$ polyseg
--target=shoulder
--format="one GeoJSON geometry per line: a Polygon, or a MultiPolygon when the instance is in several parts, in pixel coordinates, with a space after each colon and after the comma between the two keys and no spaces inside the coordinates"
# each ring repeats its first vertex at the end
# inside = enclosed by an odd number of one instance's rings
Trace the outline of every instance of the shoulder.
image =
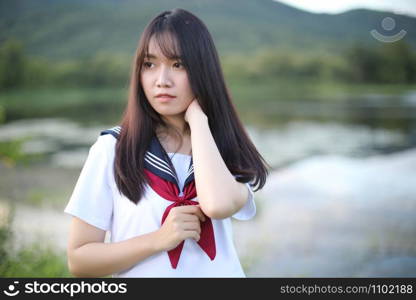
{"type": "Polygon", "coordinates": [[[99,153],[104,154],[111,157],[114,153],[115,147],[120,130],[120,126],[117,126],[112,128],[101,131],[97,139],[93,145],[91,147],[90,152],[99,153]]]}

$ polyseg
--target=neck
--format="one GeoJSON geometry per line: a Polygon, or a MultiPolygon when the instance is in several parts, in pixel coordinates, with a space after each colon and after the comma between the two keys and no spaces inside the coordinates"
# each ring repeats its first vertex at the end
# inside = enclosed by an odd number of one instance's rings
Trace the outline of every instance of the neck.
{"type": "Polygon", "coordinates": [[[167,124],[167,128],[159,128],[158,132],[166,134],[170,136],[175,135],[179,133],[182,137],[189,135],[189,127],[182,115],[178,117],[168,116],[169,117],[164,116],[162,117],[166,124],[167,124]]]}

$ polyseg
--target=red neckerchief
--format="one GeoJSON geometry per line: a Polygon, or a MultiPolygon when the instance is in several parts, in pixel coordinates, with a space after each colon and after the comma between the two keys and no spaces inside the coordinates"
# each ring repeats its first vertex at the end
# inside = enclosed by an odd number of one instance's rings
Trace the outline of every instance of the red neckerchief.
{"type": "MultiPolygon", "coordinates": [[[[151,188],[163,198],[173,202],[166,208],[161,221],[162,225],[173,207],[187,205],[197,205],[198,202],[190,200],[196,197],[195,181],[193,181],[184,188],[182,196],[178,196],[179,192],[177,186],[145,169],[145,172],[149,179],[151,188]]],[[[197,243],[212,261],[216,255],[216,249],[215,240],[212,222],[209,217],[205,216],[207,221],[201,223],[201,230],[200,239],[197,243]]],[[[168,253],[172,267],[176,269],[184,244],[183,240],[177,247],[167,252],[168,253]]]]}
{"type": "MultiPolygon", "coordinates": [[[[180,196],[179,186],[177,177],[170,159],[160,143],[156,135],[154,135],[149,148],[146,153],[145,158],[145,173],[149,181],[150,186],[160,197],[173,202],[166,208],[161,220],[162,225],[173,207],[187,205],[196,205],[200,203],[192,200],[197,196],[193,170],[192,156],[188,170],[188,176],[185,181],[182,196],[180,196]]],[[[197,243],[208,256],[212,260],[216,257],[216,248],[214,232],[212,222],[210,218],[205,215],[206,221],[201,223],[201,230],[200,239],[197,243]]],[[[169,257],[172,267],[176,269],[184,244],[183,240],[178,246],[168,252],[169,257]]]]}

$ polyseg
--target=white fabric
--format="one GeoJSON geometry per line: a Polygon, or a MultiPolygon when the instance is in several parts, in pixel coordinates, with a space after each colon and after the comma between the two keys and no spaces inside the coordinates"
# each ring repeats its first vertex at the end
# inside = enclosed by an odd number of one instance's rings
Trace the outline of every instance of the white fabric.
{"type": "MultiPolygon", "coordinates": [[[[83,167],[70,199],[64,211],[68,214],[75,216],[100,229],[112,232],[110,242],[118,242],[154,231],[159,229],[162,216],[165,210],[172,202],[162,198],[147,185],[144,195],[137,205],[119,193],[114,180],[113,165],[116,139],[112,135],[108,134],[99,137],[90,149],[87,159],[83,167]]],[[[113,277],[245,277],[233,242],[231,218],[224,219],[212,219],[214,230],[216,246],[216,258],[212,261],[193,239],[186,239],[176,270],[172,268],[167,252],[161,252],[149,257],[130,268],[119,273],[113,274],[113,277]]],[[[190,156],[183,154],[176,153],[171,160],[178,175],[181,187],[184,183],[186,172],[190,162],[190,156]]],[[[249,198],[245,206],[231,217],[239,220],[250,220],[256,213],[256,207],[251,186],[247,183],[249,191],[249,198]]],[[[199,201],[196,196],[193,201],[199,201]]]]}

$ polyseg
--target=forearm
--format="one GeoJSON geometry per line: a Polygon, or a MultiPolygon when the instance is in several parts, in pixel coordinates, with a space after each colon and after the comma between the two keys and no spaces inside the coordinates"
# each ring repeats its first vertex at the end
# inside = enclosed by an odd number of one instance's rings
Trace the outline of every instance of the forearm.
{"type": "Polygon", "coordinates": [[[199,203],[204,213],[213,218],[225,218],[230,216],[239,210],[245,204],[244,200],[248,198],[248,191],[245,185],[236,181],[224,162],[209,128],[208,119],[205,117],[198,117],[198,119],[190,119],[192,151],[194,170],[194,174],[199,203]]]}
{"type": "Polygon", "coordinates": [[[141,235],[124,241],[113,243],[89,243],[78,248],[72,251],[69,258],[69,265],[71,273],[77,277],[101,277],[113,274],[129,268],[148,257],[163,250],[158,245],[158,241],[157,232],[152,232],[147,234],[141,235]]]}

